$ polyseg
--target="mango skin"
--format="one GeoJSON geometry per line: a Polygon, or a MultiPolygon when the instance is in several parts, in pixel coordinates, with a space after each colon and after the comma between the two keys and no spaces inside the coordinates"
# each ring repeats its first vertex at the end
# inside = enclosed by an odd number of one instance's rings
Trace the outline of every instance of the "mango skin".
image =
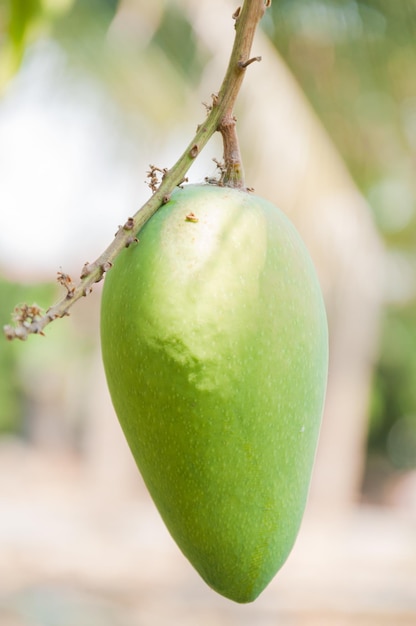
{"type": "Polygon", "coordinates": [[[290,221],[272,203],[243,191],[208,185],[190,185],[176,191],[139,233],[140,242],[122,253],[107,276],[103,290],[101,318],[102,355],[111,397],[123,430],[146,485],[173,539],[209,586],[226,597],[240,603],[251,602],[262,592],[286,559],[294,543],[305,507],[318,437],[326,385],[328,354],[327,322],[319,284],[307,250],[290,221]]]}

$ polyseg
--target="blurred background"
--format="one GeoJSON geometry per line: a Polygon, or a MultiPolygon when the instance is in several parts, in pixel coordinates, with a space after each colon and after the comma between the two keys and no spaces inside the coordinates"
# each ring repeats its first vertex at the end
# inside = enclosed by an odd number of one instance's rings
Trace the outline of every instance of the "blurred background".
{"type": "MultiPolygon", "coordinates": [[[[249,68],[236,110],[247,184],[282,208],[297,225],[315,261],[326,302],[330,331],[330,368],[327,401],[309,502],[297,544],[283,569],[255,604],[240,607],[216,595],[203,584],[171,540],[148,497],[120,431],[105,384],[98,342],[100,286],[65,319],[48,326],[46,338],[32,337],[25,343],[0,341],[0,626],[118,626],[175,624],[284,626],[405,625],[416,624],[416,0],[274,0],[262,22],[252,50],[264,59],[249,68]]],[[[235,3],[222,0],[4,0],[0,5],[0,323],[8,324],[15,305],[25,302],[47,307],[59,297],[55,272],[62,270],[77,278],[84,263],[95,259],[110,242],[118,226],[150,196],[145,177],[150,165],[171,167],[206,114],[203,106],[220,87],[232,45],[235,3]]],[[[221,139],[214,137],[189,172],[190,183],[215,175],[214,158],[221,159],[221,139]]]]}

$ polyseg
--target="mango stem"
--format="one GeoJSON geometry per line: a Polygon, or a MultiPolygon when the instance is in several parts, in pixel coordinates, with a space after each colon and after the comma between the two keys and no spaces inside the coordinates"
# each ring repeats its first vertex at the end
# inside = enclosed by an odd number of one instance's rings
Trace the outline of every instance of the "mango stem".
{"type": "Polygon", "coordinates": [[[66,275],[70,288],[58,302],[43,313],[37,309],[35,315],[31,306],[23,305],[15,310],[13,325],[7,325],[2,329],[7,340],[17,339],[26,340],[30,334],[44,334],[44,328],[54,320],[67,316],[71,307],[79,300],[91,292],[94,284],[103,279],[105,273],[110,270],[116,257],[128,246],[137,244],[137,233],[162,205],[169,201],[170,195],[175,188],[182,183],[188,170],[205,145],[218,129],[223,135],[225,168],[222,184],[244,189],[244,175],[233,114],[233,108],[247,68],[251,63],[261,59],[257,57],[250,58],[250,51],[256,29],[266,9],[270,6],[271,0],[244,0],[242,7],[233,14],[236,34],[227,70],[219,92],[215,97],[207,119],[199,125],[195,135],[175,164],[168,170],[164,170],[161,182],[147,202],[117,230],[115,238],[98,258],[92,263],[85,263],[80,273],[80,280],[76,283],[66,275]]]}
{"type": "Polygon", "coordinates": [[[222,119],[218,127],[218,129],[222,136],[223,144],[223,150],[224,166],[220,180],[220,184],[226,186],[239,189],[245,189],[244,170],[240,151],[236,125],[236,118],[230,115],[226,115],[222,119]]]}

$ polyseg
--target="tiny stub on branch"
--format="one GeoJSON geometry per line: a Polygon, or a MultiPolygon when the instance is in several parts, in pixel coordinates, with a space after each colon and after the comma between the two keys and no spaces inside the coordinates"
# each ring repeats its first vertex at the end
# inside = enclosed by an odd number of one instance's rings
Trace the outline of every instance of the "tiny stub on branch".
{"type": "Polygon", "coordinates": [[[255,62],[261,62],[262,58],[261,56],[257,56],[251,58],[246,61],[240,61],[238,64],[241,69],[245,69],[250,65],[255,62]]]}
{"type": "Polygon", "coordinates": [[[80,279],[83,279],[90,275],[93,269],[93,265],[88,262],[86,262],[83,267],[80,275],[80,279]]]}
{"type": "Polygon", "coordinates": [[[130,245],[134,244],[139,242],[139,239],[136,237],[131,236],[131,237],[128,238],[125,244],[126,249],[127,248],[131,246],[130,245]]]}
{"type": "Polygon", "coordinates": [[[194,144],[191,149],[189,153],[189,156],[193,159],[194,159],[198,156],[199,150],[198,145],[196,144],[194,144]]]}
{"type": "Polygon", "coordinates": [[[180,188],[183,188],[183,185],[186,183],[188,183],[189,178],[185,176],[185,178],[184,176],[180,182],[179,182],[177,186],[180,188]]]}
{"type": "Polygon", "coordinates": [[[125,224],[124,223],[123,229],[127,231],[130,230],[132,230],[134,227],[134,219],[133,217],[129,217],[125,224]]]}
{"type": "Polygon", "coordinates": [[[237,22],[238,19],[240,15],[241,11],[241,6],[239,6],[232,15],[232,18],[237,22]]]}
{"type": "Polygon", "coordinates": [[[109,261],[105,261],[100,267],[100,268],[103,274],[104,273],[108,272],[113,266],[113,263],[109,261]]]}

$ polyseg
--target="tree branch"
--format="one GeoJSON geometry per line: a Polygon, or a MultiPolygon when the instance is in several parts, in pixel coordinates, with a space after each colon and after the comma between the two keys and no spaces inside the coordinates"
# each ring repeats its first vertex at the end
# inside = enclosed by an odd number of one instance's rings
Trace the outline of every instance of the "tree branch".
{"type": "Polygon", "coordinates": [[[163,173],[161,183],[147,202],[118,229],[114,239],[102,254],[92,263],[85,263],[78,283],[74,284],[69,276],[59,273],[58,280],[66,289],[66,294],[58,303],[50,307],[43,315],[37,306],[24,305],[15,309],[14,316],[15,325],[6,325],[3,330],[7,339],[11,340],[15,338],[25,340],[31,334],[43,334],[44,328],[55,319],[69,315],[70,308],[81,298],[88,295],[92,290],[93,285],[103,279],[105,273],[110,270],[115,259],[123,249],[137,242],[136,235],[160,207],[168,201],[173,190],[184,181],[186,173],[195,159],[216,131],[220,129],[224,142],[224,152],[225,172],[221,183],[230,186],[244,187],[243,172],[233,116],[233,108],[247,68],[257,57],[250,59],[251,48],[257,26],[271,0],[245,0],[241,8],[233,14],[236,32],[232,52],[226,73],[218,95],[213,96],[213,103],[207,118],[198,128],[194,137],[173,167],[163,173]]]}

